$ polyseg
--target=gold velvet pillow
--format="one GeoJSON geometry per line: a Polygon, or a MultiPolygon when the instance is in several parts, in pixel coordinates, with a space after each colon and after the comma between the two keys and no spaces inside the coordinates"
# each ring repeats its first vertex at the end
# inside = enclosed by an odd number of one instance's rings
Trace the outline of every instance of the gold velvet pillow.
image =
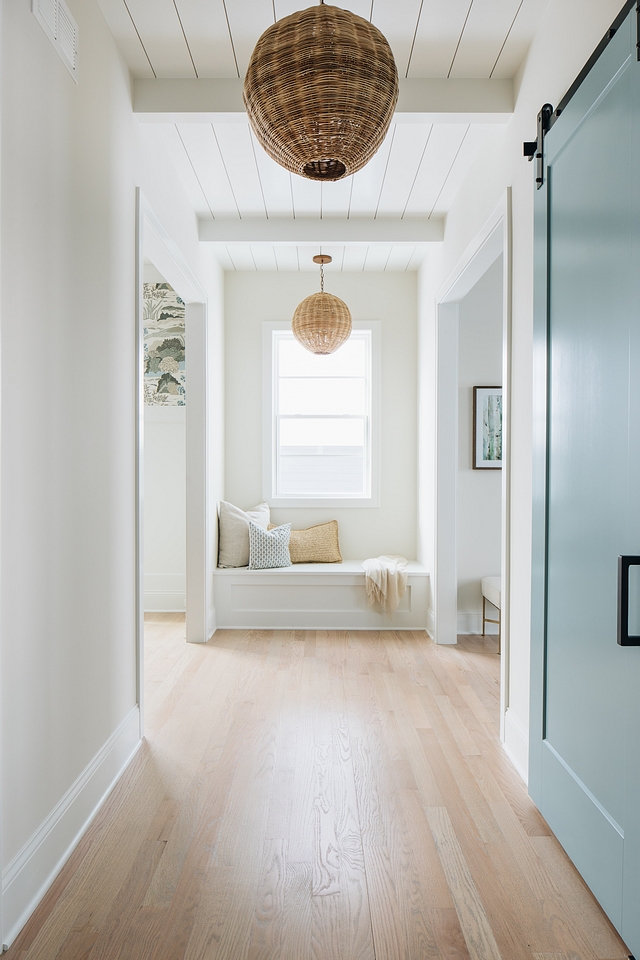
{"type": "MultiPolygon", "coordinates": [[[[338,563],[342,562],[339,545],[337,519],[302,530],[291,530],[289,544],[289,550],[292,563],[338,563]]],[[[268,529],[272,529],[274,525],[270,524],[268,529]]]]}

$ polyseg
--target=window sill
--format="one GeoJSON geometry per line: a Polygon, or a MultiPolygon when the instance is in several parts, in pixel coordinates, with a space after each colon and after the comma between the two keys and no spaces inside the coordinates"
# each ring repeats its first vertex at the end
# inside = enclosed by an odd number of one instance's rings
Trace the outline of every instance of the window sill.
{"type": "Polygon", "coordinates": [[[272,497],[266,496],[267,501],[272,509],[284,508],[289,509],[342,509],[379,508],[379,502],[378,497],[349,498],[290,498],[272,497]]]}

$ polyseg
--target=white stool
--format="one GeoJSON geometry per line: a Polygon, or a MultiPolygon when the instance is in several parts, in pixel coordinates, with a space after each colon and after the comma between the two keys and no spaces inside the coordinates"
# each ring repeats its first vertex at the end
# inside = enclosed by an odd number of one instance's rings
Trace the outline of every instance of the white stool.
{"type": "Polygon", "coordinates": [[[483,599],[483,626],[482,635],[486,636],[485,627],[487,622],[498,624],[498,654],[500,654],[501,636],[501,577],[484,577],[481,581],[481,587],[483,599]],[[498,611],[498,619],[493,619],[486,616],[486,605],[487,599],[498,611]]]}

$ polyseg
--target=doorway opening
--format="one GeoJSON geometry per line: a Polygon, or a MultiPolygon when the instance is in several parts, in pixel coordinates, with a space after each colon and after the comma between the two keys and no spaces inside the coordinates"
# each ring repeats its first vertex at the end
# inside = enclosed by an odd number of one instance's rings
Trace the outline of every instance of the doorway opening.
{"type": "Polygon", "coordinates": [[[501,451],[503,257],[502,252],[458,305],[458,432],[457,511],[457,635],[488,635],[493,637],[487,647],[499,653],[502,526],[501,451]]]}
{"type": "Polygon", "coordinates": [[[186,393],[185,303],[149,258],[143,259],[144,429],[143,499],[144,507],[144,608],[145,630],[152,624],[161,621],[184,622],[186,610],[186,393]]]}
{"type": "Polygon", "coordinates": [[[211,588],[208,575],[207,542],[209,512],[207,493],[207,296],[155,214],[139,190],[137,198],[136,278],[137,288],[136,319],[137,354],[136,435],[136,622],[137,697],[143,726],[144,611],[185,616],[185,639],[190,642],[206,642],[211,633],[211,588]]]}
{"type": "MultiPolygon", "coordinates": [[[[482,634],[483,607],[481,581],[485,577],[497,577],[500,594],[500,613],[487,604],[486,615],[500,621],[501,652],[500,735],[504,740],[504,722],[509,700],[510,463],[511,267],[510,195],[508,191],[478,236],[468,248],[437,297],[436,484],[434,616],[434,634],[437,644],[455,644],[459,634],[482,634]],[[473,387],[501,387],[501,469],[474,468],[473,418],[473,387]]],[[[497,631],[497,625],[487,624],[488,632],[497,631]]]]}
{"type": "Polygon", "coordinates": [[[144,354],[144,609],[146,615],[153,613],[172,613],[184,615],[186,608],[186,398],[185,304],[153,263],[147,257],[143,264],[144,354]]]}

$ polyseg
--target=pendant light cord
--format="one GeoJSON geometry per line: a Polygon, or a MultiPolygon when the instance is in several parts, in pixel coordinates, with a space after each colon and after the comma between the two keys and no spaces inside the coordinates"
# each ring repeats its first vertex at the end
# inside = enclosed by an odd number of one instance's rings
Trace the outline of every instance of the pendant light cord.
{"type": "Polygon", "coordinates": [[[321,292],[324,292],[324,264],[320,264],[321,285],[321,292]]]}

